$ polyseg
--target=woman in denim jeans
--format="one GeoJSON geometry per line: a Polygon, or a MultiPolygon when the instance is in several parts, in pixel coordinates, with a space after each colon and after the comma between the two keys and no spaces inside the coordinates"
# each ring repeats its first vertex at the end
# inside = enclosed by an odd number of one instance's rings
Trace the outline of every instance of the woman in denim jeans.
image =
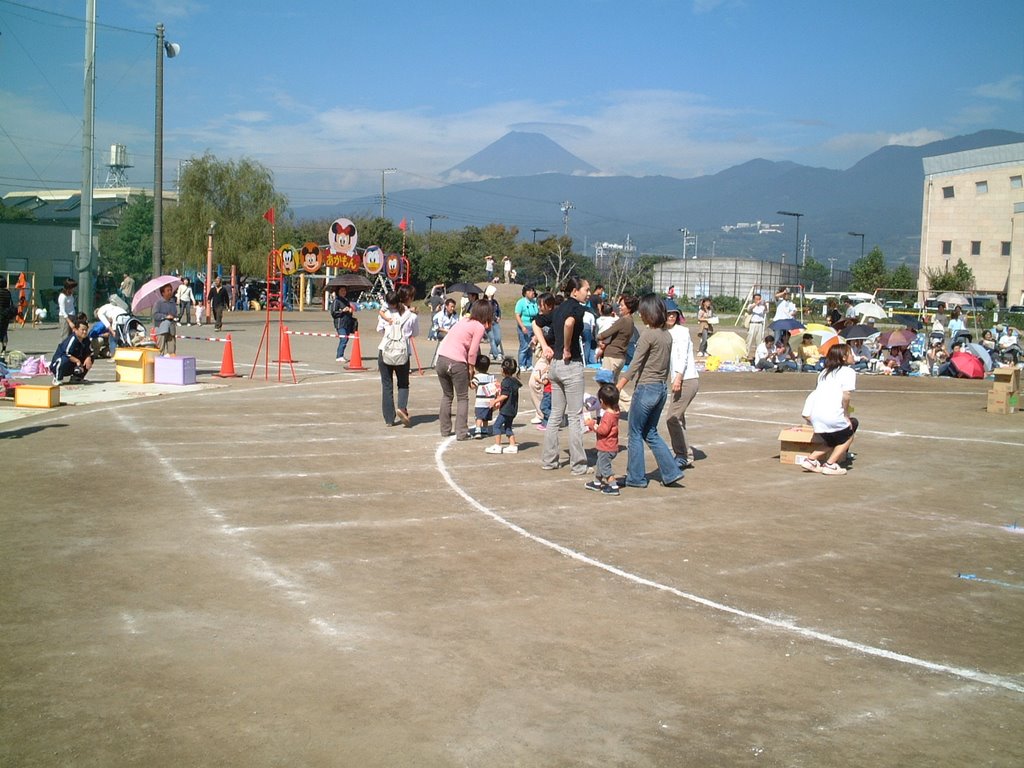
{"type": "Polygon", "coordinates": [[[643,447],[646,442],[657,462],[663,485],[669,486],[683,478],[683,473],[680,469],[670,448],[658,431],[658,423],[667,399],[667,380],[671,362],[672,336],[666,327],[667,315],[663,301],[652,292],[640,298],[639,313],[646,327],[641,331],[634,356],[628,372],[622,375],[618,382],[619,390],[636,377],[628,419],[627,467],[626,486],[643,488],[648,485],[643,447]]]}

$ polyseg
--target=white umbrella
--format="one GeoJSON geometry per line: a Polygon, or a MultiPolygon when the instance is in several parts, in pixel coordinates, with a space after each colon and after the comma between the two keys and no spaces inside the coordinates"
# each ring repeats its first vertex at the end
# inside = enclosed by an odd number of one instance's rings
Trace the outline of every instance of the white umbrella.
{"type": "Polygon", "coordinates": [[[132,300],[132,312],[136,313],[154,306],[160,298],[160,290],[167,285],[171,285],[175,290],[181,283],[181,279],[175,276],[163,275],[149,280],[138,289],[132,300]]]}
{"type": "Polygon", "coordinates": [[[944,303],[948,306],[966,306],[970,303],[963,294],[955,292],[945,292],[936,297],[936,301],[944,303]]]}
{"type": "Polygon", "coordinates": [[[861,316],[861,323],[870,318],[877,319],[886,319],[888,316],[884,308],[872,302],[861,302],[853,307],[856,313],[861,316]]]}

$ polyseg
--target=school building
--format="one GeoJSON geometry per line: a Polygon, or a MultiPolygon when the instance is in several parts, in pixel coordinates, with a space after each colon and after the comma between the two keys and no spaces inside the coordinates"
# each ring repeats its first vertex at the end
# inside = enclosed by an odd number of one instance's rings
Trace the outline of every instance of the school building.
{"type": "Polygon", "coordinates": [[[951,269],[961,259],[972,270],[976,283],[973,289],[980,294],[996,294],[1003,305],[1023,303],[1024,297],[1024,142],[924,158],[924,189],[919,277],[919,288],[923,291],[928,287],[927,272],[951,269]]]}

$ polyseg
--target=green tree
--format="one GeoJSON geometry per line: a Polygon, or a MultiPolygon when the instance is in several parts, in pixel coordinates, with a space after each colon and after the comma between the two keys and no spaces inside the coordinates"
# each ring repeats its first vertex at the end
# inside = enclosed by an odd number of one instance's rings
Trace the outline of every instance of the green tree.
{"type": "Polygon", "coordinates": [[[266,211],[273,206],[279,225],[288,230],[287,197],[275,191],[272,172],[256,161],[247,158],[237,161],[220,161],[209,153],[200,158],[193,158],[185,168],[181,178],[179,203],[167,211],[164,220],[165,244],[168,264],[205,265],[208,229],[210,222],[216,222],[215,239],[215,261],[220,264],[235,264],[246,274],[260,275],[265,272],[267,255],[271,245],[271,226],[263,217],[266,211]]]}
{"type": "Polygon", "coordinates": [[[17,208],[8,207],[0,200],[0,221],[7,220],[29,220],[35,218],[31,212],[17,208]]]}
{"type": "Polygon", "coordinates": [[[974,275],[970,267],[964,263],[962,259],[959,259],[952,270],[945,269],[941,270],[930,268],[926,269],[926,277],[931,291],[966,291],[974,288],[974,275]]]}
{"type": "Polygon", "coordinates": [[[154,200],[150,197],[136,197],[129,200],[123,210],[117,229],[100,231],[100,246],[99,271],[101,275],[108,273],[117,278],[119,284],[122,273],[128,273],[139,278],[152,272],[152,235],[154,208],[154,200]]]}
{"type": "Polygon", "coordinates": [[[887,286],[892,289],[909,290],[914,290],[917,286],[917,273],[905,264],[901,263],[887,275],[887,286]]]}
{"type": "Polygon", "coordinates": [[[887,273],[884,256],[880,248],[876,246],[866,255],[853,263],[850,270],[851,275],[850,290],[855,291],[873,292],[877,289],[886,285],[887,273]]]}
{"type": "Polygon", "coordinates": [[[830,276],[828,267],[812,258],[807,258],[800,272],[803,285],[810,290],[821,290],[829,285],[830,276]]]}

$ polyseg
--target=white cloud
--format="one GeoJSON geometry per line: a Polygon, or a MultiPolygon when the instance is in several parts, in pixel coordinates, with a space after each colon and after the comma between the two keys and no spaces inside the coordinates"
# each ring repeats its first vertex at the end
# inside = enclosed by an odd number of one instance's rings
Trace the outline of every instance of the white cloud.
{"type": "Polygon", "coordinates": [[[1001,80],[991,83],[982,84],[972,89],[971,93],[977,97],[1012,102],[1019,105],[1024,99],[1024,75],[1009,75],[1001,80]]]}

